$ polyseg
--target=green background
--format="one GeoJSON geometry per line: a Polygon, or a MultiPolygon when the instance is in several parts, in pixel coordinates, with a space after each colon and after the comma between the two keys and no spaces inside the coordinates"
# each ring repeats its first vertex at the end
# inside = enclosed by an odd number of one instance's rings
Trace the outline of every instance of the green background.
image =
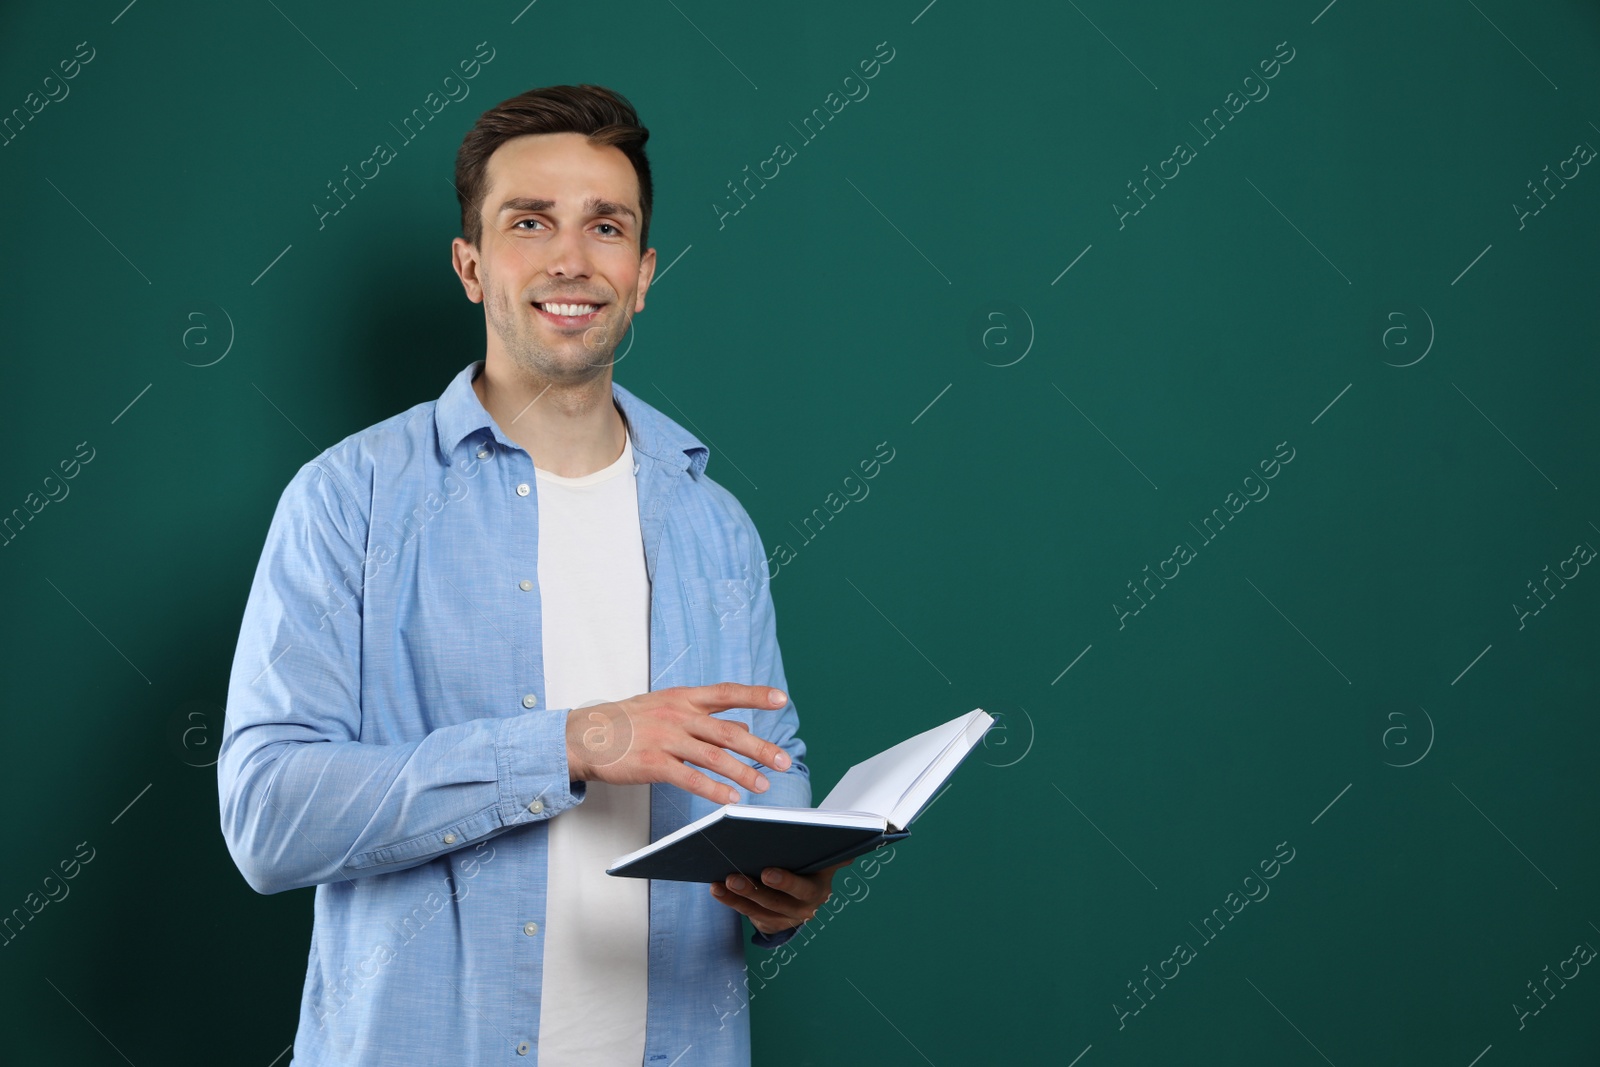
{"type": "Polygon", "coordinates": [[[482,109],[535,85],[597,81],[627,94],[651,130],[660,274],[616,378],[711,444],[710,473],[744,501],[770,547],[796,550],[773,580],[783,650],[819,798],[851,764],[924,727],[981,706],[1002,721],[894,856],[760,991],[751,1006],[757,1063],[1592,1064],[1600,1052],[1600,980],[1585,969],[1540,1010],[1528,987],[1600,935],[1595,657],[1600,580],[1585,566],[1534,616],[1530,584],[1600,539],[1595,414],[1600,175],[1587,165],[1536,214],[1528,184],[1600,140],[1600,17],[1590,2],[1004,4],[823,2],[783,8],[708,0],[613,4],[209,4],[110,1],[0,11],[0,111],[10,113],[84,40],[95,57],[0,153],[5,306],[0,514],[11,515],[83,441],[95,457],[1,552],[7,690],[0,803],[9,814],[0,908],[9,914],[85,841],[95,857],[0,953],[0,1001],[9,1063],[287,1063],[306,961],[312,892],[256,896],[233,867],[219,833],[214,755],[239,617],[276,497],[298,466],[341,438],[439,392],[483,347],[483,320],[448,266],[459,217],[448,181],[459,140],[482,109]],[[484,40],[493,62],[321,230],[315,204],[484,40]],[[1193,529],[1284,442],[1295,458],[1208,544],[1193,529]],[[793,131],[883,41],[894,59],[808,144],[793,131]],[[883,441],[895,458],[809,543],[795,529],[883,441]],[[1294,57],[1209,144],[1193,129],[1281,45],[1294,57]],[[1280,847],[1294,859],[1210,942],[1195,928],[1280,847]],[[735,216],[727,185],[783,141],[798,154],[735,216]],[[1134,216],[1128,185],[1182,140],[1196,156],[1134,216]],[[1197,554],[1136,616],[1129,584],[1188,541],[1197,554]],[[1129,989],[1182,941],[1196,954],[1147,1004],[1129,989]]]}

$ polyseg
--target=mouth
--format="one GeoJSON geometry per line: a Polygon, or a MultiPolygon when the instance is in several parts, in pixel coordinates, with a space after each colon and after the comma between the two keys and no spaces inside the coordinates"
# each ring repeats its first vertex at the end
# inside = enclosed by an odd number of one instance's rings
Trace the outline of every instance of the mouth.
{"type": "Polygon", "coordinates": [[[532,305],[541,316],[555,325],[564,328],[580,328],[592,324],[606,305],[601,303],[547,302],[533,302],[532,305]]]}

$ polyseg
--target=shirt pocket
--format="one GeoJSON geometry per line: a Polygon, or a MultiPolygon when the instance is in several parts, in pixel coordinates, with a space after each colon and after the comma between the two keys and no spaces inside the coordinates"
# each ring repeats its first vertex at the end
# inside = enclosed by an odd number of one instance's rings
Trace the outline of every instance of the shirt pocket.
{"type": "MultiPolygon", "coordinates": [[[[697,684],[713,684],[725,681],[748,685],[771,685],[771,679],[754,677],[754,654],[757,635],[754,625],[754,592],[746,578],[691,573],[681,577],[692,645],[685,656],[696,657],[697,684]]],[[[754,708],[742,707],[713,713],[713,717],[743,724],[757,734],[754,708]]],[[[690,822],[716,809],[721,805],[691,794],[688,816],[690,822]]],[[[760,794],[753,794],[741,784],[695,765],[715,780],[736,787],[743,803],[760,803],[760,794]]],[[[738,760],[752,766],[756,761],[742,754],[729,752],[738,760]]]]}
{"type": "MultiPolygon", "coordinates": [[[[681,578],[693,646],[687,654],[694,657],[698,668],[698,684],[713,684],[726,681],[749,685],[760,684],[753,676],[754,655],[752,618],[755,596],[744,578],[689,574],[681,578]]],[[[751,709],[745,708],[718,713],[719,717],[734,717],[750,723],[751,709]]]]}

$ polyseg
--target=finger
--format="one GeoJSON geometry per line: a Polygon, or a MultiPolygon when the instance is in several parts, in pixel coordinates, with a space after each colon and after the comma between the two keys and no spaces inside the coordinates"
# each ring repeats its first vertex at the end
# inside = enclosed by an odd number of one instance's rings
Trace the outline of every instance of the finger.
{"type": "MultiPolygon", "coordinates": [[[[746,898],[766,909],[791,921],[805,920],[815,916],[817,903],[808,898],[801,898],[779,889],[769,887],[737,875],[731,875],[723,881],[730,892],[746,898]]],[[[797,876],[790,875],[785,883],[793,887],[797,876]]]]}
{"type": "Polygon", "coordinates": [[[690,793],[700,796],[717,804],[738,803],[740,796],[732,786],[717,782],[667,753],[663,752],[662,757],[670,762],[671,766],[661,779],[679,787],[690,793]]]}
{"type": "Polygon", "coordinates": [[[755,769],[727,754],[723,750],[744,755],[765,766],[780,770],[789,764],[788,755],[782,748],[754,735],[746,723],[706,717],[684,722],[685,733],[707,744],[686,749],[681,755],[741,783],[754,791],[765,791],[766,785],[757,790],[756,781],[759,776],[755,769]]]}
{"type": "Polygon", "coordinates": [[[741,707],[760,708],[772,708],[781,707],[787,703],[787,696],[780,690],[764,686],[753,686],[730,682],[723,682],[712,685],[685,687],[685,697],[693,705],[709,712],[741,707]]]}
{"type": "MultiPolygon", "coordinates": [[[[812,875],[803,875],[780,868],[765,868],[761,873],[761,883],[780,893],[786,894],[814,907],[822,905],[831,895],[831,874],[833,867],[812,875]]],[[[841,866],[847,865],[849,861],[845,861],[841,866]]]]}
{"type": "Polygon", "coordinates": [[[768,779],[749,765],[731,756],[723,749],[711,744],[700,744],[695,746],[688,759],[697,765],[744,785],[746,789],[756,793],[765,792],[770,786],[768,779]]]}
{"type": "MultiPolygon", "coordinates": [[[[706,716],[692,719],[684,724],[686,732],[721,748],[746,756],[764,766],[780,771],[788,770],[792,762],[786,751],[779,746],[767,741],[752,733],[748,724],[706,716]]],[[[720,766],[711,766],[731,779],[736,776],[722,770],[720,766]]]]}
{"type": "Polygon", "coordinates": [[[711,888],[714,898],[725,905],[749,917],[754,925],[758,922],[776,930],[783,929],[796,925],[796,918],[773,912],[750,899],[728,890],[723,883],[713,883],[711,888]]]}

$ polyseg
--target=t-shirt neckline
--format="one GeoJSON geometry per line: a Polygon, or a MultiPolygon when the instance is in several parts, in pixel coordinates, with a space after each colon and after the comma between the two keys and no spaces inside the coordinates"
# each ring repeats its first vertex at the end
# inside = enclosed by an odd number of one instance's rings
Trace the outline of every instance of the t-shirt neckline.
{"type": "Polygon", "coordinates": [[[627,471],[632,472],[633,454],[630,435],[625,432],[624,448],[617,459],[605,467],[586,475],[575,477],[562,476],[535,466],[535,472],[538,479],[557,485],[573,487],[582,487],[606,481],[627,471]]]}

